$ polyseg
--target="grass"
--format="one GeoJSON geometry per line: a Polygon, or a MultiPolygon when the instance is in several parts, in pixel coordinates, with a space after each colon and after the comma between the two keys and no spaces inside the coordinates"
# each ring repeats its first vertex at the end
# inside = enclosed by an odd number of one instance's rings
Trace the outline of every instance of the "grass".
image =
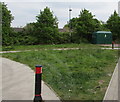
{"type": "Polygon", "coordinates": [[[117,52],[113,50],[90,49],[89,49],[81,49],[77,50],[68,50],[62,51],[64,50],[59,51],[55,50],[45,50],[25,52],[11,53],[9,53],[3,54],[3,57],[9,58],[16,61],[29,65],[34,71],[35,65],[41,64],[39,65],[43,65],[43,80],[53,88],[53,89],[59,96],[62,100],[102,100],[104,96],[106,90],[112,74],[114,70],[117,60],[117,52]]]}
{"type": "Polygon", "coordinates": [[[4,51],[9,51],[14,50],[12,51],[16,50],[14,51],[21,50],[39,50],[48,49],[61,48],[86,48],[90,47],[95,48],[93,47],[97,48],[95,47],[99,48],[99,46],[98,45],[88,44],[59,44],[57,45],[27,45],[13,46],[3,46],[2,49],[4,51]]]}

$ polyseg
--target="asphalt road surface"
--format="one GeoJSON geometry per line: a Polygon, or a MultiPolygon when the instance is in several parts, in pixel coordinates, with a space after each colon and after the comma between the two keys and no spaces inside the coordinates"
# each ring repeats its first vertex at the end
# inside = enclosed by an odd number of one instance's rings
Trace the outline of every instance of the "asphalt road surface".
{"type": "MultiPolygon", "coordinates": [[[[27,66],[11,60],[5,58],[1,58],[0,56],[0,61],[3,61],[1,62],[2,64],[2,77],[0,77],[0,80],[2,80],[2,100],[33,100],[34,98],[34,91],[35,83],[34,85],[35,81],[34,81],[35,79],[35,75],[33,71],[34,70],[32,70],[27,66]]],[[[42,83],[42,96],[43,100],[59,100],[59,99],[55,93],[43,82],[42,83]]],[[[1,87],[0,90],[1,92],[1,87]]]]}

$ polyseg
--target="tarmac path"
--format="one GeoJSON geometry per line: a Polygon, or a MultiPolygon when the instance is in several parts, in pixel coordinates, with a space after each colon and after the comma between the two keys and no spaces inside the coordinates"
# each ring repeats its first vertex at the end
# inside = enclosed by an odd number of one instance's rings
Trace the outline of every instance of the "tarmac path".
{"type": "MultiPolygon", "coordinates": [[[[2,87],[1,89],[1,84],[0,87],[0,93],[2,89],[2,99],[3,100],[33,100],[34,98],[34,94],[35,80],[34,82],[35,78],[34,71],[32,70],[27,66],[23,64],[10,60],[6,58],[1,58],[0,56],[0,60],[2,64],[2,67],[1,66],[0,68],[2,68],[2,77],[0,75],[0,80],[2,80],[2,87]]],[[[58,96],[55,94],[53,90],[51,90],[42,80],[42,96],[43,100],[59,100],[58,96]]]]}

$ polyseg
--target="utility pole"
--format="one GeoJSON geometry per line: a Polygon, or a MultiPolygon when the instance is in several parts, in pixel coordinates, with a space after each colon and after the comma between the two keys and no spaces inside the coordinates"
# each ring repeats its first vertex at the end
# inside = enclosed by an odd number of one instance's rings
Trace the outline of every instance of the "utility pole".
{"type": "Polygon", "coordinates": [[[70,6],[69,8],[69,28],[70,38],[70,42],[72,42],[72,38],[71,29],[70,19],[71,21],[71,14],[72,10],[70,6]]]}

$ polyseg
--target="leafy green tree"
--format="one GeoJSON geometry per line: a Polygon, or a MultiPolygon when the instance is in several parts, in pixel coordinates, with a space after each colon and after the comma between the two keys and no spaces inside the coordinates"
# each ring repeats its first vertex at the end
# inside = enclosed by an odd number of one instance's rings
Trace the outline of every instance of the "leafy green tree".
{"type": "Polygon", "coordinates": [[[76,42],[79,43],[84,42],[88,42],[88,41],[90,42],[92,38],[92,33],[96,31],[101,30],[104,28],[103,24],[98,20],[95,18],[94,17],[96,16],[92,15],[92,13],[85,9],[83,9],[80,13],[79,17],[73,18],[71,19],[68,25],[65,25],[65,26],[70,28],[72,31],[72,42],[76,42]]]}
{"type": "Polygon", "coordinates": [[[47,7],[43,10],[45,11],[40,11],[40,13],[37,17],[37,21],[35,25],[35,35],[37,38],[37,44],[44,43],[44,44],[57,43],[58,35],[58,25],[57,18],[53,16],[53,11],[52,13],[48,7],[47,7]]]}
{"type": "Polygon", "coordinates": [[[74,28],[76,33],[75,34],[75,40],[73,40],[79,43],[83,41],[81,40],[85,40],[88,39],[86,40],[91,41],[92,36],[91,35],[92,33],[100,29],[100,22],[96,19],[95,19],[93,14],[92,16],[92,13],[85,9],[83,9],[80,13],[79,18],[77,18],[77,23],[75,27],[76,28],[74,28]]]}
{"type": "Polygon", "coordinates": [[[110,31],[106,26],[106,22],[102,21],[100,21],[101,26],[100,24],[100,30],[103,31],[110,31]]]}
{"type": "Polygon", "coordinates": [[[33,31],[34,33],[35,23],[28,23],[24,28],[25,33],[28,35],[32,35],[33,31]]]}
{"type": "Polygon", "coordinates": [[[109,18],[107,21],[106,27],[109,29],[110,29],[111,33],[112,31],[113,36],[113,40],[119,39],[118,38],[120,35],[120,18],[116,11],[114,11],[114,12],[109,18]]]}
{"type": "Polygon", "coordinates": [[[26,25],[23,29],[23,30],[20,35],[21,35],[20,38],[20,40],[23,40],[21,44],[24,45],[22,44],[27,45],[31,45],[35,44],[38,38],[37,39],[35,35],[34,37],[35,33],[34,35],[35,31],[35,23],[33,22],[34,23],[30,23],[26,25]]]}
{"type": "Polygon", "coordinates": [[[78,20],[77,16],[76,18],[72,18],[69,23],[68,27],[71,29],[73,29],[77,26],[78,20]]]}
{"type": "Polygon", "coordinates": [[[1,11],[2,14],[0,14],[1,15],[2,15],[2,43],[4,45],[11,45],[12,43],[12,39],[13,41],[12,35],[11,22],[13,19],[13,17],[10,10],[8,10],[7,5],[3,3],[0,3],[0,4],[2,8],[2,13],[1,11]]]}

